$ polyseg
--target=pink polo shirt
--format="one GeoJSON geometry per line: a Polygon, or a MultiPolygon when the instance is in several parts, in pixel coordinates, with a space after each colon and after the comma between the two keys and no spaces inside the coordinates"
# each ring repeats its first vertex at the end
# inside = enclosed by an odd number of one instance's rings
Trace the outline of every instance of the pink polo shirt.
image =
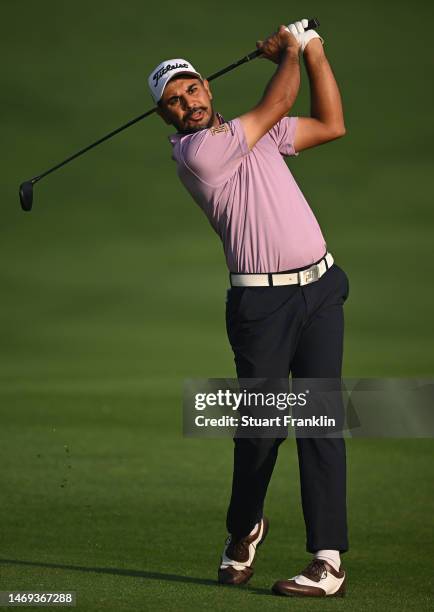
{"type": "Polygon", "coordinates": [[[169,137],[173,147],[172,157],[177,163],[177,170],[181,181],[204,212],[222,241],[228,267],[231,272],[252,273],[266,273],[283,271],[306,266],[319,260],[326,252],[326,244],[317,220],[282,157],[296,155],[294,148],[294,137],[297,117],[284,117],[249,150],[241,121],[236,118],[217,127],[190,134],[176,134],[169,137]]]}

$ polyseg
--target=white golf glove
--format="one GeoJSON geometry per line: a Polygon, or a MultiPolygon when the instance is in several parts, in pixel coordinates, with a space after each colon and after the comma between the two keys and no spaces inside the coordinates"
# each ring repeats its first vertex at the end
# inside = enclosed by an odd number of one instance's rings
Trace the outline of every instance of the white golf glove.
{"type": "Polygon", "coordinates": [[[288,31],[292,33],[295,37],[299,43],[301,52],[304,53],[305,49],[307,45],[311,40],[315,38],[319,38],[324,45],[324,39],[314,30],[309,30],[305,31],[305,28],[308,27],[308,19],[303,19],[288,25],[287,27],[288,31]]]}

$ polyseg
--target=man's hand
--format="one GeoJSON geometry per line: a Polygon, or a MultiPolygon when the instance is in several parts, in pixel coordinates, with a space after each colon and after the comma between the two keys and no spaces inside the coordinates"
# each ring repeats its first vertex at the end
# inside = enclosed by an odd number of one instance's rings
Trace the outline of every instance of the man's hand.
{"type": "Polygon", "coordinates": [[[323,40],[315,30],[305,30],[308,26],[308,19],[303,19],[293,23],[288,26],[280,26],[278,30],[264,41],[257,41],[256,46],[262,53],[262,57],[266,58],[275,63],[279,64],[283,53],[288,49],[296,52],[300,51],[304,53],[308,44],[315,39],[318,41],[313,45],[316,46],[320,40],[324,44],[323,40]]]}
{"type": "Polygon", "coordinates": [[[288,26],[289,31],[292,33],[299,43],[301,52],[304,53],[307,46],[310,41],[314,39],[318,39],[322,43],[324,43],[323,39],[319,35],[314,29],[306,30],[308,26],[308,19],[303,19],[293,23],[288,26]]]}
{"type": "Polygon", "coordinates": [[[276,64],[280,63],[283,54],[288,51],[297,54],[300,46],[300,43],[290,30],[286,26],[281,25],[278,30],[264,41],[257,41],[256,45],[259,50],[261,50],[262,56],[276,64]]]}

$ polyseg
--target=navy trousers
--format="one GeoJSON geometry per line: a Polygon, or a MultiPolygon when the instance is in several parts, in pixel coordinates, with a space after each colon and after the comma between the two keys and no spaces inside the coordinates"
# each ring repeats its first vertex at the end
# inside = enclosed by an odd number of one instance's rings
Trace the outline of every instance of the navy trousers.
{"type": "MultiPolygon", "coordinates": [[[[349,291],[348,277],[338,265],[334,264],[319,280],[304,286],[297,285],[266,287],[233,287],[229,289],[226,308],[226,322],[228,337],[233,350],[238,378],[289,378],[325,378],[340,379],[342,370],[344,323],[343,306],[349,291]]],[[[310,553],[324,548],[345,552],[348,548],[346,509],[346,457],[344,438],[319,438],[297,438],[302,504],[306,530],[306,548],[310,553]]],[[[234,538],[245,537],[262,517],[266,494],[278,453],[278,448],[284,438],[235,438],[232,492],[227,515],[227,528],[234,538]]]]}

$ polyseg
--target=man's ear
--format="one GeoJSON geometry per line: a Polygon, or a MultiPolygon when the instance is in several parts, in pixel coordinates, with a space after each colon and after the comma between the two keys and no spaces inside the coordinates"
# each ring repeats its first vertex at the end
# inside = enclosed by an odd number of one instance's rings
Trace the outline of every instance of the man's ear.
{"type": "Polygon", "coordinates": [[[163,119],[166,124],[171,125],[171,122],[170,122],[165,114],[164,109],[163,109],[159,106],[157,106],[157,114],[163,119]]]}
{"type": "Polygon", "coordinates": [[[206,79],[204,79],[203,82],[204,87],[208,94],[210,99],[212,100],[213,98],[213,96],[209,85],[209,81],[206,79]]]}

